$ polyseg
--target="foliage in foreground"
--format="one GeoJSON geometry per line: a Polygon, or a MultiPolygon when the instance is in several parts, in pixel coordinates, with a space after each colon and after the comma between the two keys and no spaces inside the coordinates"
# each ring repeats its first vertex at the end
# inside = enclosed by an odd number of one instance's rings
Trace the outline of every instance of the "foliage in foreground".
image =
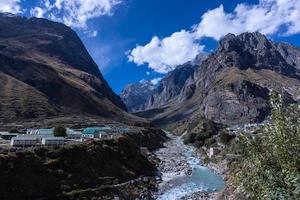
{"type": "Polygon", "coordinates": [[[272,117],[271,124],[265,125],[258,136],[247,136],[243,135],[239,138],[244,147],[244,159],[237,170],[235,181],[238,191],[242,193],[251,199],[286,199],[291,200],[296,199],[300,199],[300,105],[293,105],[284,109],[282,105],[282,101],[279,95],[275,93],[271,95],[272,117]]]}

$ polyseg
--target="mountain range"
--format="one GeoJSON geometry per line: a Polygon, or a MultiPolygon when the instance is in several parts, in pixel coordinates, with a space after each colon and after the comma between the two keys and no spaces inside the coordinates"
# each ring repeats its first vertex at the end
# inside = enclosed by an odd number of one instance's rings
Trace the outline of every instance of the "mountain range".
{"type": "Polygon", "coordinates": [[[219,123],[227,125],[260,122],[266,119],[270,111],[268,104],[269,93],[272,89],[282,94],[286,103],[298,102],[300,98],[300,49],[286,43],[277,43],[270,40],[265,36],[257,32],[237,35],[229,34],[222,38],[216,50],[208,55],[199,55],[195,60],[176,67],[173,71],[169,72],[158,84],[154,84],[149,81],[144,81],[137,84],[131,84],[125,87],[120,97],[114,93],[103,77],[97,65],[93,60],[77,35],[72,29],[62,24],[43,19],[0,14],[0,123],[8,123],[30,121],[43,121],[47,120],[77,122],[103,120],[132,123],[144,123],[148,121],[140,117],[148,118],[158,125],[174,125],[178,122],[201,116],[219,123]],[[135,114],[128,113],[127,109],[135,114]]]}
{"type": "MultiPolygon", "coordinates": [[[[165,76],[151,93],[147,93],[147,98],[140,93],[142,97],[138,97],[135,90],[134,99],[143,99],[134,108],[131,104],[128,108],[139,116],[149,118],[159,125],[164,126],[168,125],[199,116],[227,125],[235,125],[239,124],[260,122],[266,119],[270,111],[268,104],[269,93],[272,89],[283,95],[285,103],[290,103],[298,101],[300,97],[300,49],[286,43],[277,43],[270,40],[262,34],[256,32],[252,33],[243,33],[239,35],[228,34],[221,39],[216,50],[204,59],[197,62],[190,62],[180,66],[165,76]]],[[[131,87],[137,87],[134,85],[130,85],[124,90],[121,96],[126,104],[132,101],[131,87]]]]}

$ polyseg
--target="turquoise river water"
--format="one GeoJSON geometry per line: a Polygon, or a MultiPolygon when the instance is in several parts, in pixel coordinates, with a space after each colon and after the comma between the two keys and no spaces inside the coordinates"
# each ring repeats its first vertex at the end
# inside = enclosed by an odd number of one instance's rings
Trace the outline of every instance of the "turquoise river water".
{"type": "Polygon", "coordinates": [[[225,187],[225,183],[221,177],[206,167],[202,166],[199,154],[197,154],[196,150],[192,147],[185,145],[182,141],[180,137],[171,136],[171,140],[166,144],[166,148],[163,149],[157,153],[158,157],[162,160],[167,159],[164,165],[169,166],[167,170],[162,170],[162,177],[163,181],[160,185],[160,191],[156,198],[158,200],[173,200],[180,199],[186,196],[191,195],[195,193],[202,192],[208,193],[218,191],[225,187]],[[190,169],[189,175],[185,173],[179,172],[185,170],[177,170],[177,174],[172,172],[172,166],[173,164],[175,169],[178,165],[178,163],[184,162],[185,166],[190,169]]]}

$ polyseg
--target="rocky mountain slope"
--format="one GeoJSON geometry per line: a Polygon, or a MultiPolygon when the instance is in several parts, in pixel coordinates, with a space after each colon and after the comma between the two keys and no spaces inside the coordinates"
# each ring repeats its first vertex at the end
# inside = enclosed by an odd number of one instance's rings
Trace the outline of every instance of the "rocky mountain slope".
{"type": "Polygon", "coordinates": [[[126,113],[126,107],[120,98],[111,89],[99,71],[98,67],[89,54],[81,41],[75,32],[68,27],[62,24],[49,21],[44,19],[19,17],[1,14],[0,17],[0,84],[0,121],[5,123],[22,120],[34,120],[61,116],[82,115],[90,115],[109,119],[133,121],[139,119],[126,113]]]}
{"type": "Polygon", "coordinates": [[[183,65],[179,66],[173,71],[169,73],[155,86],[149,81],[142,83],[133,84],[127,85],[121,93],[121,98],[127,106],[130,112],[135,112],[158,108],[165,106],[163,105],[174,103],[178,100],[182,101],[189,98],[189,91],[183,91],[183,88],[187,84],[193,80],[193,75],[195,71],[195,65],[200,64],[202,60],[196,59],[194,63],[190,62],[183,65]],[[181,94],[184,92],[186,94],[181,94]]]}
{"type": "Polygon", "coordinates": [[[147,102],[150,98],[156,86],[150,81],[144,81],[134,84],[130,84],[126,86],[125,87],[122,92],[120,96],[124,103],[126,104],[128,111],[133,112],[134,112],[147,109],[146,104],[147,102]]]}
{"type": "Polygon", "coordinates": [[[149,101],[155,103],[149,104],[148,110],[137,114],[153,119],[157,124],[164,125],[195,117],[196,116],[201,116],[219,123],[230,125],[252,122],[258,122],[264,120],[269,113],[268,100],[268,94],[270,90],[275,90],[281,93],[284,97],[286,103],[290,103],[299,100],[300,90],[300,78],[299,74],[300,66],[300,49],[285,43],[276,43],[268,40],[263,34],[257,33],[246,33],[236,36],[232,34],[228,34],[221,40],[219,45],[215,52],[211,54],[199,65],[190,66],[188,72],[186,67],[181,67],[170,73],[163,79],[158,87],[161,92],[154,92],[149,101]],[[184,77],[179,81],[174,81],[171,77],[184,77]]]}

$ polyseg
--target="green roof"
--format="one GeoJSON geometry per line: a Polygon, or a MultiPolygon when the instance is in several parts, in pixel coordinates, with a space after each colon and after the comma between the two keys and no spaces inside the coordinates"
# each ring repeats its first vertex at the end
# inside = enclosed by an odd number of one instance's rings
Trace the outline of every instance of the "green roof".
{"type": "Polygon", "coordinates": [[[98,132],[102,131],[106,132],[104,131],[109,131],[112,129],[109,127],[88,127],[90,128],[86,128],[83,130],[83,134],[96,134],[98,132]]]}

